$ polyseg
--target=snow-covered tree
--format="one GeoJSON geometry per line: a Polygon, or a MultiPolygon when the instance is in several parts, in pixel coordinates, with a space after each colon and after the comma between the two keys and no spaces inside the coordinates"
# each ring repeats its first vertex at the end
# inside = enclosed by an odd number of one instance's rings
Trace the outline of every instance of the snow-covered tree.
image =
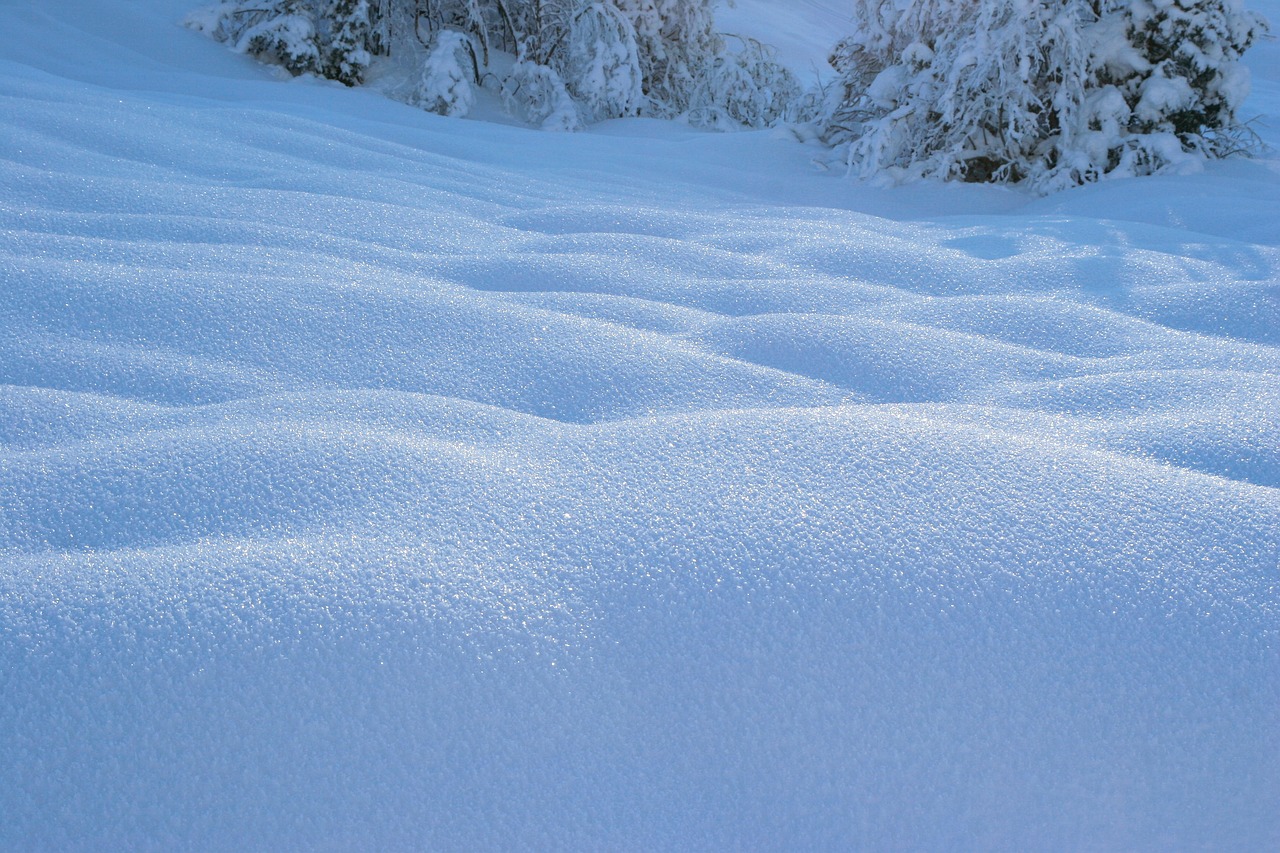
{"type": "Polygon", "coordinates": [[[427,43],[443,30],[454,30],[467,34],[479,48],[482,58],[488,54],[490,27],[482,0],[393,0],[393,5],[400,10],[399,19],[411,21],[411,33],[420,42],[427,43]]]}
{"type": "Polygon", "coordinates": [[[775,125],[782,121],[800,119],[804,93],[801,85],[793,73],[778,62],[772,49],[752,38],[724,39],[724,47],[710,62],[695,91],[690,108],[695,123],[724,128],[739,126],[759,128],[775,125]],[[739,45],[735,49],[729,45],[735,42],[739,45]]]}
{"type": "Polygon", "coordinates": [[[474,48],[466,35],[456,30],[443,30],[437,34],[422,67],[419,82],[409,100],[413,104],[429,111],[448,116],[465,116],[473,106],[475,98],[474,90],[476,59],[474,48]]]}
{"type": "Polygon", "coordinates": [[[189,16],[188,23],[239,49],[298,73],[312,72],[353,85],[361,83],[374,56],[398,52],[421,58],[421,71],[414,85],[404,87],[402,97],[425,108],[451,115],[465,114],[481,81],[499,93],[510,112],[542,128],[573,129],[594,121],[634,115],[687,116],[691,122],[719,126],[765,126],[784,119],[800,87],[763,46],[749,40],[727,41],[714,31],[713,0],[223,0],[218,5],[189,16]]]}
{"type": "Polygon", "coordinates": [[[576,101],[585,120],[589,122],[601,119],[636,115],[643,104],[644,94],[638,46],[632,24],[614,5],[602,2],[592,2],[576,12],[554,58],[559,72],[576,101]]]}
{"type": "Polygon", "coordinates": [[[293,74],[315,73],[321,70],[322,62],[315,10],[304,0],[225,0],[216,6],[195,12],[187,18],[187,25],[207,33],[217,40],[227,42],[233,50],[251,55],[265,62],[281,65],[293,74]]]}
{"type": "Polygon", "coordinates": [[[648,112],[657,115],[676,115],[688,110],[703,77],[724,47],[714,28],[714,0],[613,0],[614,5],[628,18],[635,33],[643,78],[643,88],[648,101],[648,112]]]}
{"type": "Polygon", "coordinates": [[[1017,182],[1045,191],[1110,176],[1144,174],[1232,150],[1237,111],[1247,91],[1247,72],[1238,60],[1265,24],[1233,0],[864,0],[855,6],[855,34],[836,45],[831,61],[841,76],[826,115],[827,138],[847,146],[848,163],[858,174],[1017,182]]]}
{"type": "Polygon", "coordinates": [[[560,76],[552,67],[530,61],[517,61],[503,83],[501,93],[509,112],[527,123],[545,130],[574,131],[583,127],[577,106],[560,76]]]}
{"type": "Polygon", "coordinates": [[[324,75],[349,85],[357,85],[362,82],[364,73],[372,60],[371,43],[373,39],[373,11],[369,0],[327,0],[322,17],[329,27],[329,36],[324,52],[325,60],[324,75]]]}

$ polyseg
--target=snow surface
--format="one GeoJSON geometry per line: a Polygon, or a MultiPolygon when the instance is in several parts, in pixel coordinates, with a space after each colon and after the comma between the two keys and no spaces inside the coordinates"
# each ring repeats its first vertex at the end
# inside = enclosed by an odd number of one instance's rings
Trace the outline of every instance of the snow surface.
{"type": "Polygon", "coordinates": [[[726,34],[752,37],[773,48],[781,61],[792,69],[806,86],[817,80],[831,80],[836,76],[827,61],[838,38],[849,34],[853,15],[849,0],[720,0],[716,15],[717,28],[726,34]]]}
{"type": "MultiPolygon", "coordinates": [[[[714,134],[634,119],[567,136],[430,115],[376,95],[310,79],[290,81],[178,25],[189,0],[0,0],[0,850],[566,849],[1277,849],[1280,828],[1280,161],[1214,163],[1199,174],[1104,183],[1037,200],[1003,189],[939,184],[876,190],[813,168],[814,149],[781,132],[714,134]]],[[[734,24],[785,34],[788,61],[825,53],[833,4],[737,0],[734,24]]],[[[1272,40],[1250,53],[1259,132],[1280,144],[1280,49],[1272,40]]]]}

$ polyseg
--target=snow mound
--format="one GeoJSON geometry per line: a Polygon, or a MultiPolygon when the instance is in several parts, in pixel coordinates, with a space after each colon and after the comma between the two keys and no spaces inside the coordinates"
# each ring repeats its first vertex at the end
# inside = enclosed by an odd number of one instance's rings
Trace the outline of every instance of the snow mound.
{"type": "MultiPolygon", "coordinates": [[[[0,849],[578,849],[1270,849],[1280,844],[1280,231],[1280,174],[1273,161],[1213,164],[1203,174],[1090,187],[1040,201],[986,187],[861,188],[813,171],[805,145],[769,132],[720,136],[639,120],[569,137],[443,118],[308,78],[287,82],[177,26],[187,3],[62,0],[46,9],[0,4],[0,611],[0,849]]],[[[1255,108],[1278,116],[1274,66],[1255,68],[1255,108]]],[[[827,6],[795,5],[785,32],[811,32],[827,6]]],[[[780,9],[738,0],[738,18],[785,25],[780,9]]]]}

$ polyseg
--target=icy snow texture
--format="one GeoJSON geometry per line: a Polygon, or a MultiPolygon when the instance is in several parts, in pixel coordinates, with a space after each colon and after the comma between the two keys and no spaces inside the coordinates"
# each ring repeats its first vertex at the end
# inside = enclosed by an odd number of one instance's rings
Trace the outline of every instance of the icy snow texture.
{"type": "MultiPolygon", "coordinates": [[[[317,80],[288,81],[173,24],[188,10],[180,0],[2,2],[0,33],[0,850],[34,849],[1273,849],[1280,844],[1280,169],[1274,161],[1217,163],[1199,175],[1120,182],[1037,200],[982,186],[871,190],[811,170],[807,148],[773,133],[711,135],[639,119],[568,137],[442,118],[317,80]]],[[[1278,126],[1277,45],[1256,48],[1253,110],[1278,126]]]]}

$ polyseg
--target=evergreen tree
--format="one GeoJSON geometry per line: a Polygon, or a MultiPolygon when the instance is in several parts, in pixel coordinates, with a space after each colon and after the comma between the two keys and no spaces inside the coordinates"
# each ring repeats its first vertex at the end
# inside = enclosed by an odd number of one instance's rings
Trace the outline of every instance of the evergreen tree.
{"type": "Polygon", "coordinates": [[[325,48],[324,75],[352,86],[361,84],[364,73],[372,60],[371,43],[373,39],[372,20],[372,10],[369,0],[327,0],[323,16],[329,27],[329,38],[325,48]]]}
{"type": "Polygon", "coordinates": [[[1238,59],[1265,24],[1231,0],[868,0],[855,6],[855,34],[837,45],[831,61],[841,76],[825,118],[827,139],[845,146],[849,167],[863,176],[959,178],[974,181],[1023,182],[1045,192],[1107,176],[1146,174],[1205,155],[1218,156],[1233,150],[1236,112],[1247,91],[1247,73],[1238,59]]]}

